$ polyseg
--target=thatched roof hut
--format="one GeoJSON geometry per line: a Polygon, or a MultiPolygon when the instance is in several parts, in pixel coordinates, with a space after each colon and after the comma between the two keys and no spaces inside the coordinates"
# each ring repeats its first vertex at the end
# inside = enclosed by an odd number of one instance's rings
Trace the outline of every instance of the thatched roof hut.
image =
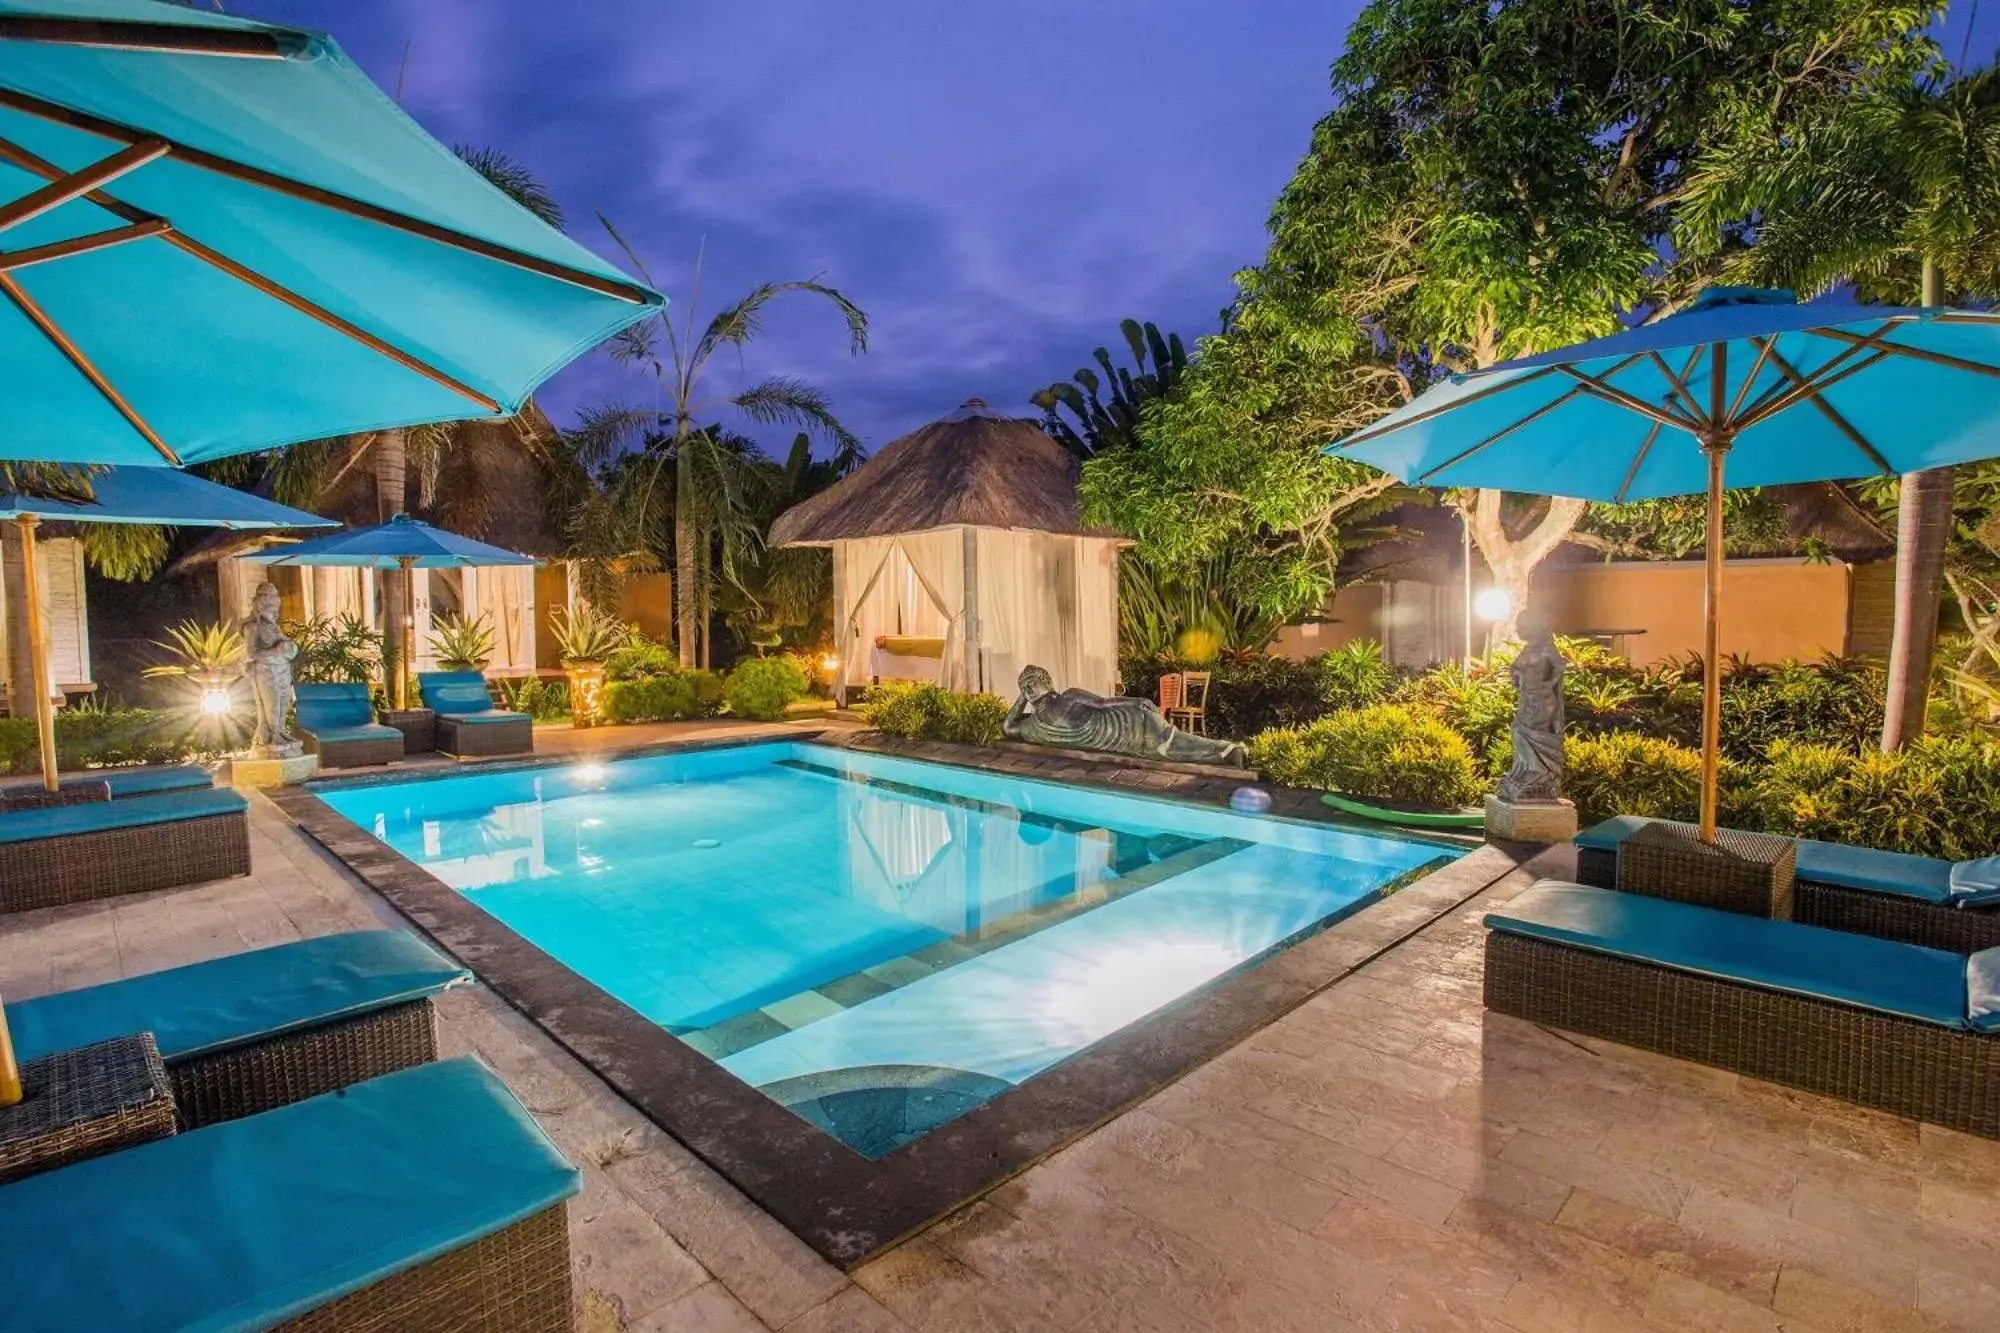
{"type": "Polygon", "coordinates": [[[1076,460],[1033,421],[1005,416],[974,399],[952,414],[890,443],[849,477],[779,516],[770,533],[774,546],[828,545],[833,553],[839,688],[894,678],[928,679],[958,690],[1012,694],[1017,673],[1030,663],[1050,670],[1058,686],[1112,693],[1117,675],[1117,537],[1078,520],[1076,460]]]}

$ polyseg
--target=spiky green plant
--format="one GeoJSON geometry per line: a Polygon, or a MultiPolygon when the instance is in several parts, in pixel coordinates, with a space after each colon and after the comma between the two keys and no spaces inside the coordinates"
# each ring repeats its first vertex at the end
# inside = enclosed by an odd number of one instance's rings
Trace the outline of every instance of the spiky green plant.
{"type": "Polygon", "coordinates": [[[551,616],[551,632],[565,662],[586,663],[601,663],[626,644],[630,632],[628,626],[616,617],[591,607],[574,611],[559,610],[551,616]]]}
{"type": "Polygon", "coordinates": [[[181,677],[191,679],[205,688],[226,684],[241,674],[245,663],[245,646],[242,634],[234,627],[215,622],[202,622],[189,620],[171,628],[165,641],[154,644],[168,654],[171,660],[146,667],[142,674],[149,678],[181,677]]]}
{"type": "Polygon", "coordinates": [[[449,670],[483,670],[493,651],[493,640],[485,616],[470,617],[446,613],[434,619],[430,645],[441,666],[449,670]]]}

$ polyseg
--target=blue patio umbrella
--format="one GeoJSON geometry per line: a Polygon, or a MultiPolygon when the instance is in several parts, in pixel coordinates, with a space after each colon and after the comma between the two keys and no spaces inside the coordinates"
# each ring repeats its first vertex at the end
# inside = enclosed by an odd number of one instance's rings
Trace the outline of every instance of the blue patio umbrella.
{"type": "Polygon", "coordinates": [[[611,334],[655,311],[664,300],[518,206],[413,122],[324,35],[148,0],[0,0],[0,363],[9,369],[0,405],[0,457],[67,462],[185,464],[327,435],[514,413],[545,378],[611,334]]]}
{"type": "MultiPolygon", "coordinates": [[[[468,538],[404,514],[372,527],[349,530],[244,556],[247,561],[269,565],[351,567],[402,571],[404,608],[413,608],[413,570],[485,566],[540,565],[538,558],[468,538]]],[[[399,708],[407,704],[407,662],[395,681],[399,708]]],[[[408,643],[410,625],[405,625],[404,641],[408,643]]]]}
{"type": "Polygon", "coordinates": [[[105,467],[87,476],[88,498],[64,498],[0,490],[0,521],[25,517],[52,521],[211,527],[240,530],[339,527],[338,521],[297,509],[181,471],[154,467],[137,468],[105,467]]]}
{"type": "Polygon", "coordinates": [[[1615,335],[1451,378],[1328,449],[1417,484],[1506,489],[1614,502],[1707,492],[1708,506],[1701,836],[1714,838],[1719,758],[1719,647],[1724,485],[1754,486],[1902,474],[2000,455],[2000,314],[1952,309],[1883,307],[1832,299],[1800,305],[1789,291],[1717,287],[1672,316],[1615,335]]]}

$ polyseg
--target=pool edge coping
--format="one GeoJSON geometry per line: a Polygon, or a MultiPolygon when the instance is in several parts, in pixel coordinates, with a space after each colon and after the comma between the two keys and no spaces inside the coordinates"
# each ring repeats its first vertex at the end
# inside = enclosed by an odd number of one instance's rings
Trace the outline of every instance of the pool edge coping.
{"type": "MultiPolygon", "coordinates": [[[[849,1271],[989,1191],[1223,1053],[1514,872],[1540,848],[1485,844],[1401,890],[1363,904],[1288,945],[1274,948],[881,1159],[865,1159],[566,967],[413,862],[373,838],[309,789],[285,788],[265,793],[291,822],[619,1095],[830,1262],[849,1271]]],[[[823,735],[716,738],[652,745],[553,762],[573,763],[777,742],[827,743],[823,735]]],[[[1090,786],[1227,807],[1227,799],[1119,782],[1106,772],[1090,786]]],[[[494,770],[480,765],[411,777],[414,782],[494,770]]],[[[1067,782],[1052,770],[1035,776],[1067,782]]],[[[859,745],[863,753],[897,753],[859,745]]]]}

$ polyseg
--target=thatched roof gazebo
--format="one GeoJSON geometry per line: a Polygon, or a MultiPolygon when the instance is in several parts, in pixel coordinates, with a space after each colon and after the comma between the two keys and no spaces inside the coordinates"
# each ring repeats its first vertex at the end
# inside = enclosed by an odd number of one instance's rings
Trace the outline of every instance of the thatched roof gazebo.
{"type": "Polygon", "coordinates": [[[772,545],[832,548],[839,690],[884,678],[928,679],[962,692],[987,691],[1011,696],[1018,672],[1030,663],[1049,669],[1058,687],[1113,693],[1117,675],[1117,537],[1082,525],[1077,511],[1077,461],[1033,421],[1000,415],[975,398],[954,413],[890,443],[850,476],[780,516],[769,535],[772,545]]]}

